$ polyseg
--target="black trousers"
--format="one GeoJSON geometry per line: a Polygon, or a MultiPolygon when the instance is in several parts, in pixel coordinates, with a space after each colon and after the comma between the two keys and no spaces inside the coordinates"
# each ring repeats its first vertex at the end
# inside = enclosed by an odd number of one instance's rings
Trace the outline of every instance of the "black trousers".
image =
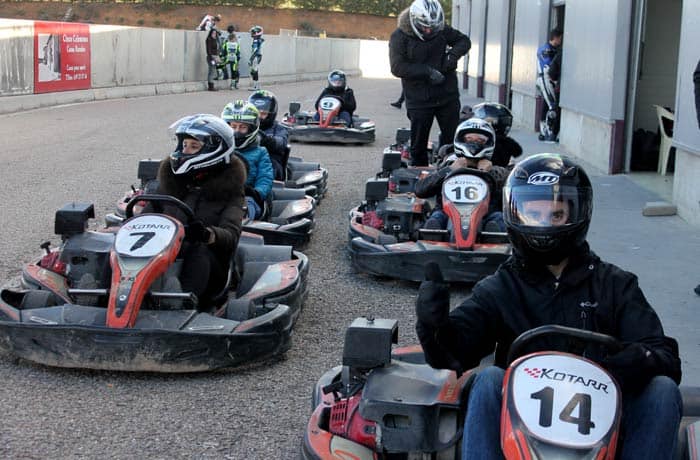
{"type": "Polygon", "coordinates": [[[185,242],[180,251],[180,255],[184,259],[181,274],[179,278],[182,286],[183,292],[192,292],[199,298],[201,307],[203,301],[208,301],[222,289],[227,277],[228,267],[224,267],[215,254],[204,243],[197,243],[185,242]]]}
{"type": "Polygon", "coordinates": [[[437,107],[421,108],[407,108],[407,115],[411,124],[411,147],[412,165],[417,166],[426,166],[430,163],[427,153],[427,146],[434,117],[436,118],[441,132],[440,137],[440,143],[452,143],[459,120],[460,102],[458,98],[455,98],[442,105],[437,107]]]}

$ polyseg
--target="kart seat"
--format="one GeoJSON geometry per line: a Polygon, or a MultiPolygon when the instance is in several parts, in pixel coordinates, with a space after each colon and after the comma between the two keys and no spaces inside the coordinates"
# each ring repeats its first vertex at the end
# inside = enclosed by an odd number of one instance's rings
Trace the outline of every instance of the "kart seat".
{"type": "Polygon", "coordinates": [[[234,257],[236,266],[240,280],[237,287],[237,296],[240,296],[248,292],[259,279],[265,271],[267,267],[276,263],[293,259],[292,246],[275,245],[271,246],[265,245],[257,245],[239,244],[234,257]]]}

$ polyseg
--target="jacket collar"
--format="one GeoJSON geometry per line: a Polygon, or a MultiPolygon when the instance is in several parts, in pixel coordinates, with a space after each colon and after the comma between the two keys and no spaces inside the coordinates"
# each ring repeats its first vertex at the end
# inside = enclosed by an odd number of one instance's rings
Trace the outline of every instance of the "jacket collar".
{"type": "MultiPolygon", "coordinates": [[[[587,242],[584,243],[570,258],[559,279],[560,284],[564,285],[573,286],[577,285],[591,276],[594,270],[600,264],[600,259],[590,248],[587,242]]],[[[521,259],[516,256],[512,256],[505,264],[513,270],[527,283],[532,285],[544,282],[554,282],[555,278],[545,265],[526,265],[521,259]]]]}

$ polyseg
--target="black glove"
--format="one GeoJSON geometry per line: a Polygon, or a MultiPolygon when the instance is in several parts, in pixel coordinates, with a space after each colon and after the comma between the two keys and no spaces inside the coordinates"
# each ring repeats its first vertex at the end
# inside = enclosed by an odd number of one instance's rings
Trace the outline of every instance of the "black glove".
{"type": "Polygon", "coordinates": [[[429,70],[429,78],[430,84],[434,86],[443,84],[445,80],[445,76],[440,72],[434,68],[430,67],[429,70]]]}
{"type": "Polygon", "coordinates": [[[457,69],[459,57],[453,53],[449,52],[444,55],[442,67],[442,72],[452,72],[457,69]]]}
{"type": "Polygon", "coordinates": [[[255,201],[261,208],[261,209],[264,208],[264,200],[258,191],[253,187],[249,185],[245,185],[245,195],[248,196],[252,197],[255,201]]]}
{"type": "Polygon", "coordinates": [[[618,383],[625,392],[635,392],[642,389],[656,374],[658,368],[655,353],[642,344],[637,342],[632,342],[624,345],[622,350],[607,357],[603,360],[602,364],[615,378],[618,383]]]}
{"type": "Polygon", "coordinates": [[[426,280],[421,283],[416,303],[416,315],[419,322],[426,326],[433,328],[438,328],[443,325],[448,321],[450,296],[448,283],[444,282],[443,277],[438,264],[434,262],[430,262],[425,266],[426,280]]]}
{"type": "Polygon", "coordinates": [[[205,243],[209,241],[211,234],[211,230],[207,228],[202,220],[197,219],[189,223],[185,228],[185,240],[192,242],[203,242],[205,243]]]}

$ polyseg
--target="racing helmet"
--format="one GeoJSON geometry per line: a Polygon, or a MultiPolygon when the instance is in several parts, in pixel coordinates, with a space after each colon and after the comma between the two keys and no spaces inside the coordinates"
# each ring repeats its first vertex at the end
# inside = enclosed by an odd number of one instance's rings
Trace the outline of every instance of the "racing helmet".
{"type": "Polygon", "coordinates": [[[474,117],[488,121],[493,127],[497,135],[503,136],[507,135],[512,125],[513,116],[510,110],[503,104],[489,102],[485,102],[476,105],[472,108],[474,117]]]}
{"type": "Polygon", "coordinates": [[[558,154],[544,153],[531,156],[517,164],[506,180],[503,192],[504,199],[503,206],[504,221],[515,254],[522,258],[525,263],[537,265],[556,265],[574,253],[585,241],[592,214],[592,186],[584,169],[567,157],[558,154]]]}
{"type": "Polygon", "coordinates": [[[495,145],[495,132],[492,126],[486,121],[479,118],[471,118],[459,124],[455,132],[454,143],[454,149],[456,154],[462,154],[468,158],[477,159],[485,158],[490,159],[493,153],[495,145]],[[472,133],[480,134],[484,141],[465,140],[465,136],[472,133]]]}
{"type": "Polygon", "coordinates": [[[330,72],[327,77],[328,83],[328,87],[334,90],[345,90],[346,86],[346,74],[341,70],[335,69],[330,72]]]}
{"type": "Polygon", "coordinates": [[[263,27],[258,25],[255,25],[251,27],[250,32],[252,38],[257,38],[262,36],[263,34],[263,27]]]}
{"type": "Polygon", "coordinates": [[[235,146],[236,149],[242,149],[254,144],[257,139],[257,135],[259,131],[260,123],[260,117],[258,109],[251,103],[244,100],[237,100],[227,104],[222,111],[221,118],[227,123],[236,122],[248,125],[248,133],[241,133],[234,130],[235,146]]]}
{"type": "Polygon", "coordinates": [[[265,90],[259,90],[250,95],[248,102],[253,104],[258,109],[259,113],[264,111],[268,113],[267,117],[260,120],[260,128],[264,130],[269,129],[273,124],[276,118],[278,110],[278,103],[276,97],[271,91],[265,90]]]}
{"type": "Polygon", "coordinates": [[[184,117],[173,123],[169,128],[177,140],[176,148],[170,155],[171,169],[175,175],[183,175],[195,171],[200,172],[229,162],[235,146],[233,130],[219,118],[210,114],[197,114],[184,117]],[[203,143],[202,148],[194,154],[183,154],[183,141],[187,138],[193,138],[203,143]]]}
{"type": "Polygon", "coordinates": [[[409,8],[409,20],[412,30],[421,41],[428,41],[435,37],[444,27],[444,14],[442,6],[438,0],[414,0],[409,8]]]}

